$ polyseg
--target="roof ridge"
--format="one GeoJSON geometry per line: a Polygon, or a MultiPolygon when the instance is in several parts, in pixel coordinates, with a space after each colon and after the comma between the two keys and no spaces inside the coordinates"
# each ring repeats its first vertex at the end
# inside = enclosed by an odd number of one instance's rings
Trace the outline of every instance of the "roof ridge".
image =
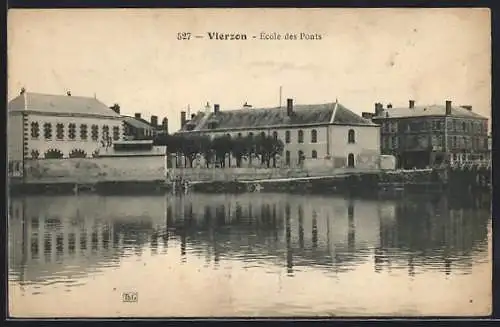
{"type": "Polygon", "coordinates": [[[47,93],[31,92],[26,91],[25,94],[28,95],[37,95],[53,97],[57,97],[74,98],[79,98],[96,100],[96,101],[100,102],[97,98],[93,96],[76,95],[70,94],[72,95],[62,94],[51,94],[47,93]]]}

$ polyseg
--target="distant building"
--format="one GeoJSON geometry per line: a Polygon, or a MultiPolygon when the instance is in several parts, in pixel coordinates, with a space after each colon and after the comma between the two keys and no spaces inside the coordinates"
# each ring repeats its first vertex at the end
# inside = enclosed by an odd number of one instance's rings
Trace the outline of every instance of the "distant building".
{"type": "Polygon", "coordinates": [[[485,160],[488,156],[488,119],[474,112],[471,106],[453,106],[451,101],[446,101],[445,105],[430,105],[416,106],[414,101],[410,99],[408,107],[396,108],[389,104],[385,109],[381,103],[375,103],[375,113],[362,113],[363,117],[369,119],[381,126],[381,150],[382,154],[394,155],[397,159],[397,166],[403,168],[423,168],[447,162],[448,163],[461,162],[471,160],[485,160]]]}
{"type": "MultiPolygon", "coordinates": [[[[190,120],[186,120],[186,112],[181,112],[181,128],[178,134],[197,134],[215,136],[228,135],[233,138],[251,135],[269,135],[282,140],[284,144],[283,154],[278,165],[282,167],[300,167],[305,164],[312,165],[330,165],[336,168],[350,168],[374,165],[380,153],[380,128],[372,122],[361,117],[337,102],[314,105],[294,105],[293,100],[288,98],[286,108],[253,108],[247,105],[237,110],[221,110],[219,105],[215,104],[212,112],[206,110],[193,115],[190,120]]],[[[252,166],[251,161],[244,161],[244,165],[252,166]]],[[[234,164],[236,160],[230,160],[234,164]]]]}
{"type": "Polygon", "coordinates": [[[153,115],[149,122],[141,118],[141,114],[136,112],[134,117],[127,116],[123,116],[124,126],[124,138],[128,140],[144,140],[153,139],[157,135],[161,133],[168,133],[168,120],[164,119],[162,126],[158,125],[158,117],[153,115]]]}
{"type": "Polygon", "coordinates": [[[27,92],[23,89],[19,95],[8,103],[8,145],[9,167],[13,173],[22,171],[22,164],[25,160],[46,158],[91,157],[94,151],[104,144],[109,144],[122,138],[122,119],[120,115],[95,98],[91,97],[72,96],[70,92],[65,95],[52,95],[27,92]]]}

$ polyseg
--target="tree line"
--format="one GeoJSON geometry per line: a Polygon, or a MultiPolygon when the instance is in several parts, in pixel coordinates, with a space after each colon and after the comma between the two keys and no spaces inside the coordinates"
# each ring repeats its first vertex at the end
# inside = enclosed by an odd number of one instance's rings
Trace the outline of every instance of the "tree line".
{"type": "Polygon", "coordinates": [[[231,158],[234,158],[237,167],[240,168],[244,159],[248,160],[250,164],[254,160],[260,160],[261,165],[266,165],[268,168],[276,166],[277,157],[283,154],[284,145],[282,141],[269,135],[262,134],[255,136],[251,135],[245,136],[240,136],[233,138],[228,134],[221,136],[211,137],[207,135],[192,135],[174,134],[170,135],[160,134],[154,140],[154,145],[166,145],[168,154],[175,154],[178,160],[182,154],[185,159],[184,165],[193,169],[193,163],[198,156],[202,156],[205,160],[206,168],[210,168],[211,164],[222,168],[226,167],[226,158],[229,157],[229,166],[231,166],[231,158]]]}

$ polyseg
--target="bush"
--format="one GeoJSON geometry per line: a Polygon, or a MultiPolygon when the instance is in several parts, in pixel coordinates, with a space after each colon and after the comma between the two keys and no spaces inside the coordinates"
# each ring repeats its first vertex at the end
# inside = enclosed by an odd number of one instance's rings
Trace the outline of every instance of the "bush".
{"type": "Polygon", "coordinates": [[[59,159],[63,158],[63,153],[58,149],[49,149],[44,155],[45,159],[59,159]]]}
{"type": "Polygon", "coordinates": [[[86,152],[80,149],[73,149],[69,154],[69,158],[86,158],[87,156],[86,152]]]}

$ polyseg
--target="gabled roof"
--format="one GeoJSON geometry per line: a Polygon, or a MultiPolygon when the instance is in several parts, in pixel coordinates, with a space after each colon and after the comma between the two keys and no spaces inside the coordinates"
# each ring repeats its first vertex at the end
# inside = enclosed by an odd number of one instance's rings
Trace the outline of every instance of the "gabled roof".
{"type": "Polygon", "coordinates": [[[21,112],[25,111],[45,113],[62,114],[77,114],[108,117],[121,117],[119,115],[103,103],[92,97],[71,96],[63,95],[53,95],[27,92],[22,94],[11,100],[8,104],[8,112],[21,112]]]}
{"type": "Polygon", "coordinates": [[[129,116],[122,116],[124,121],[128,124],[134,127],[134,128],[143,129],[153,129],[154,127],[150,124],[144,120],[142,119],[129,116]]]}
{"type": "Polygon", "coordinates": [[[180,131],[198,131],[209,130],[209,123],[216,122],[216,130],[254,128],[260,128],[313,125],[328,124],[377,126],[369,120],[363,118],[335,101],[335,103],[331,103],[311,105],[294,105],[293,114],[288,117],[286,107],[282,108],[277,107],[271,108],[247,108],[235,110],[225,110],[221,109],[217,114],[213,113],[200,112],[183,127],[180,131]],[[191,130],[187,129],[189,125],[194,126],[191,130]]]}
{"type": "MultiPolygon", "coordinates": [[[[446,105],[427,105],[425,106],[416,106],[413,108],[406,107],[390,108],[384,108],[383,113],[379,116],[374,116],[373,119],[382,118],[402,118],[409,117],[432,116],[446,116],[446,105]]],[[[476,113],[463,107],[459,106],[452,106],[451,116],[467,118],[480,118],[487,119],[487,118],[476,113]]]]}

